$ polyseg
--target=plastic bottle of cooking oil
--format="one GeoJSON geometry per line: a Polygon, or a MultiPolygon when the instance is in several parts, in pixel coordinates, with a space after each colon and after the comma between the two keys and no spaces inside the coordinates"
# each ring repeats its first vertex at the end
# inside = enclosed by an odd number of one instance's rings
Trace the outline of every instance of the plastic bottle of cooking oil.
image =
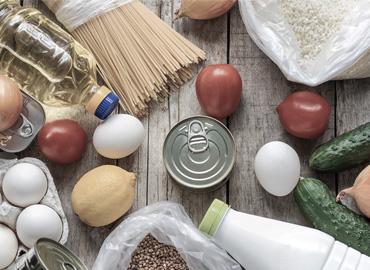
{"type": "Polygon", "coordinates": [[[14,79],[23,90],[44,104],[59,106],[64,106],[70,104],[84,104],[89,112],[93,113],[99,118],[104,119],[112,113],[119,101],[117,96],[107,88],[99,86],[96,81],[96,63],[94,57],[76,41],[68,33],[37,10],[32,8],[23,8],[14,0],[0,0],[0,74],[4,74],[14,79]]]}

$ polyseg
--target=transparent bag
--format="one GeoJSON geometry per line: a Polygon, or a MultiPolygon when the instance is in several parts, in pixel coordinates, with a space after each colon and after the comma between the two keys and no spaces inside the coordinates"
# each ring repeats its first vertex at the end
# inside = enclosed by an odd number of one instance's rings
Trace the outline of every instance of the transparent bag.
{"type": "Polygon", "coordinates": [[[102,246],[92,270],[122,270],[127,269],[131,261],[131,258],[139,243],[149,234],[161,242],[168,245],[173,245],[178,251],[181,256],[186,262],[190,270],[241,270],[240,265],[235,262],[225,251],[217,246],[209,239],[199,232],[190,219],[181,205],[170,202],[159,202],[146,207],[132,214],[126,219],[107,237],[102,246]]]}
{"type": "Polygon", "coordinates": [[[90,20],[96,17],[104,14],[120,6],[128,4],[132,2],[132,0],[87,0],[42,0],[48,7],[56,16],[57,18],[69,31],[73,32],[73,30],[84,24],[90,20]]]}
{"type": "MultiPolygon", "coordinates": [[[[355,5],[351,5],[343,20],[335,33],[329,36],[327,40],[321,44],[321,50],[314,58],[309,61],[303,61],[301,53],[301,48],[298,43],[294,32],[286,18],[283,12],[280,4],[282,0],[239,0],[240,9],[243,20],[249,34],[256,44],[272,61],[276,63],[287,78],[289,80],[311,86],[316,86],[330,80],[341,79],[353,79],[370,77],[370,0],[358,0],[355,5]]],[[[308,2],[314,0],[306,0],[301,2],[303,7],[308,2]]]]}

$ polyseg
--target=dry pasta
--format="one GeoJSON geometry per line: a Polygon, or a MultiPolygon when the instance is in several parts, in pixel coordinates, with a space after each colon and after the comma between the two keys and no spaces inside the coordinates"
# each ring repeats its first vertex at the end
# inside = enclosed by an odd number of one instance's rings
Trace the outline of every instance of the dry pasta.
{"type": "MultiPolygon", "coordinates": [[[[205,59],[205,53],[192,43],[175,31],[158,17],[138,1],[133,1],[127,4],[120,6],[90,20],[74,29],[71,33],[78,41],[92,52],[97,60],[100,73],[110,88],[115,90],[116,94],[120,97],[122,109],[137,116],[142,116],[146,114],[149,102],[160,100],[168,96],[171,87],[178,88],[192,76],[191,65],[200,62],[205,59]]],[[[54,7],[56,1],[52,1],[54,7]]]]}

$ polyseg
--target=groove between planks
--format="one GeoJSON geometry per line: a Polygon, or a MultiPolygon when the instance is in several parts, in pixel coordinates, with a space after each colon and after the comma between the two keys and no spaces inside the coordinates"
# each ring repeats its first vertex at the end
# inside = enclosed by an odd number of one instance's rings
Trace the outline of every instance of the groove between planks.
{"type": "MultiPolygon", "coordinates": [[[[302,176],[312,175],[324,180],[335,192],[336,188],[335,174],[319,175],[311,171],[307,165],[308,156],[315,146],[343,132],[369,120],[370,80],[339,82],[330,82],[314,89],[327,98],[334,108],[329,128],[322,138],[315,141],[302,141],[286,134],[281,128],[274,108],[292,91],[307,87],[288,82],[274,64],[257,48],[248,35],[240,17],[238,7],[234,7],[229,14],[218,19],[204,22],[184,19],[172,23],[173,13],[180,5],[180,0],[165,1],[145,0],[147,6],[178,31],[208,52],[208,60],[205,64],[218,63],[229,63],[235,65],[239,70],[243,79],[243,99],[237,113],[229,118],[226,122],[234,136],[239,147],[236,168],[228,184],[218,191],[207,194],[194,194],[175,185],[165,172],[162,159],[162,145],[166,135],[172,126],[184,118],[201,113],[195,94],[195,77],[179,91],[175,91],[164,103],[151,107],[149,116],[142,121],[147,131],[146,142],[137,153],[125,159],[112,162],[124,168],[137,173],[137,197],[132,211],[154,202],[162,200],[169,200],[182,203],[197,225],[214,197],[229,201],[234,208],[250,213],[306,225],[291,196],[276,198],[267,194],[258,184],[253,171],[253,162],[256,151],[265,143],[272,140],[282,140],[296,148],[300,155],[302,163],[302,176]]],[[[87,263],[90,269],[104,239],[115,225],[99,229],[94,229],[84,225],[74,215],[70,205],[70,193],[75,183],[82,174],[96,166],[111,162],[98,157],[91,145],[82,163],[65,168],[48,164],[55,178],[70,225],[71,231],[68,246],[87,263]]],[[[338,174],[338,188],[350,185],[359,170],[338,174]]],[[[98,122],[86,115],[83,126],[91,135],[98,122]]],[[[24,0],[24,5],[37,7],[52,16],[42,3],[36,0],[24,0]]],[[[42,158],[34,146],[22,155],[42,158]]],[[[202,68],[194,67],[195,74],[202,68]]]]}

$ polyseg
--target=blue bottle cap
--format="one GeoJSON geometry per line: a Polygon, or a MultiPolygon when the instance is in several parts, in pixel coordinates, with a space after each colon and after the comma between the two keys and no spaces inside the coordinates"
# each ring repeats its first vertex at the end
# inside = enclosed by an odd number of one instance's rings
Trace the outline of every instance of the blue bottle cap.
{"type": "Polygon", "coordinates": [[[114,92],[109,92],[109,94],[105,96],[105,97],[101,102],[96,109],[95,114],[99,119],[104,120],[113,112],[118,105],[119,104],[119,100],[118,96],[113,93],[114,92]]]}

